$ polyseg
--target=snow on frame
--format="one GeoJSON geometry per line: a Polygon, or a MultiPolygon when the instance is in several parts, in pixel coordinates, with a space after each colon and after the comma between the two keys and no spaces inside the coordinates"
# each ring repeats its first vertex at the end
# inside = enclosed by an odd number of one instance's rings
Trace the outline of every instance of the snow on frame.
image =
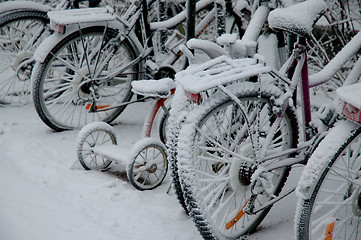
{"type": "Polygon", "coordinates": [[[300,178],[297,186],[296,191],[297,196],[301,199],[305,199],[309,198],[312,192],[314,185],[324,169],[329,162],[335,154],[338,149],[343,145],[350,136],[352,131],[359,127],[359,125],[347,120],[336,123],[336,126],[331,129],[313,153],[307,164],[304,169],[300,178]]]}
{"type": "Polygon", "coordinates": [[[348,103],[349,103],[358,108],[361,109],[361,103],[360,99],[361,93],[361,83],[358,83],[350,85],[341,87],[341,88],[336,89],[336,92],[340,99],[348,103]]]}
{"type": "Polygon", "coordinates": [[[37,2],[27,1],[8,1],[6,2],[2,2],[0,5],[0,13],[16,9],[16,10],[21,9],[28,9],[37,10],[41,11],[46,12],[52,9],[50,6],[42,4],[37,2]]]}
{"type": "Polygon", "coordinates": [[[192,65],[185,70],[177,73],[175,79],[177,83],[178,83],[186,90],[193,93],[199,93],[206,90],[216,87],[216,86],[230,83],[240,81],[249,77],[261,74],[269,71],[272,69],[270,67],[266,67],[263,63],[258,63],[257,58],[232,59],[226,56],[221,56],[201,64],[196,65],[192,65]]]}

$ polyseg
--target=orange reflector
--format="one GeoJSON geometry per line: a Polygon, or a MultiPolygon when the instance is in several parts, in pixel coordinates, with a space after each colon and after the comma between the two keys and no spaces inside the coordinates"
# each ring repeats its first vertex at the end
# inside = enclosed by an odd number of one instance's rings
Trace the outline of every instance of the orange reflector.
{"type": "Polygon", "coordinates": [[[243,206],[241,210],[232,220],[227,223],[226,224],[226,229],[228,230],[234,226],[243,216],[246,213],[243,210],[243,209],[247,204],[249,200],[248,200],[244,206],[243,206]]]}
{"type": "Polygon", "coordinates": [[[325,236],[324,240],[332,240],[333,236],[333,234],[335,222],[333,222],[328,224],[327,223],[325,230],[325,236]]]}
{"type": "MultiPolygon", "coordinates": [[[[110,105],[107,105],[103,106],[96,106],[97,111],[98,110],[110,107],[110,105]]],[[[92,104],[88,103],[85,108],[88,110],[91,108],[92,104]]]]}

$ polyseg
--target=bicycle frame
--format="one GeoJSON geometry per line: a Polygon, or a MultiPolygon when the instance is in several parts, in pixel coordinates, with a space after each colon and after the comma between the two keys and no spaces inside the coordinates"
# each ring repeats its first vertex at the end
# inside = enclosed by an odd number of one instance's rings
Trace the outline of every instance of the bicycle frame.
{"type": "MultiPolygon", "coordinates": [[[[151,132],[154,121],[155,118],[160,108],[162,108],[166,115],[167,113],[168,115],[168,109],[164,106],[165,102],[170,98],[158,98],[154,105],[153,106],[146,119],[143,128],[143,132],[142,136],[145,137],[149,137],[151,136],[151,132]]],[[[171,92],[171,96],[175,93],[175,89],[172,89],[171,92]]]]}
{"type": "MultiPolygon", "coordinates": [[[[275,135],[276,131],[270,131],[265,140],[265,144],[261,147],[259,156],[260,164],[266,164],[261,171],[269,171],[280,168],[289,167],[295,164],[302,164],[306,163],[311,154],[315,149],[313,148],[315,143],[321,141],[328,132],[324,132],[313,134],[308,130],[312,127],[310,124],[312,120],[311,116],[310,89],[312,87],[330,80],[333,75],[331,73],[335,74],[346,62],[348,58],[352,57],[361,47],[360,41],[361,35],[359,32],[346,47],[340,51],[332,61],[320,72],[315,74],[317,76],[323,76],[324,78],[319,81],[318,84],[312,85],[309,84],[309,79],[307,61],[307,55],[304,38],[297,45],[292,55],[288,61],[287,72],[291,74],[292,78],[288,85],[289,86],[282,99],[282,110],[273,124],[270,129],[276,129],[278,124],[283,117],[290,100],[294,95],[298,84],[300,84],[301,90],[301,101],[303,121],[303,125],[302,126],[305,138],[305,142],[301,143],[297,149],[289,149],[282,153],[279,153],[272,156],[264,157],[264,153],[266,152],[267,144],[275,135]],[[275,163],[267,164],[268,161],[279,157],[288,155],[291,154],[300,154],[301,157],[281,159],[275,163]],[[342,59],[344,59],[336,68],[337,61],[342,59]],[[301,154],[303,149],[308,154],[301,154]]],[[[361,63],[361,58],[359,58],[349,75],[344,85],[348,85],[356,82],[361,75],[360,67],[361,63]]],[[[253,214],[259,212],[283,198],[295,190],[295,187],[282,195],[275,198],[265,205],[260,209],[250,210],[252,199],[249,202],[248,208],[245,208],[245,212],[253,214]]],[[[270,74],[278,74],[275,70],[270,74]]]]}
{"type": "MultiPolygon", "coordinates": [[[[302,101],[304,133],[306,137],[306,141],[312,138],[311,133],[306,129],[310,127],[311,120],[311,105],[309,89],[329,81],[336,72],[340,70],[351,57],[354,56],[361,47],[361,33],[359,32],[353,38],[325,67],[322,71],[316,73],[310,76],[308,74],[307,55],[305,41],[301,39],[299,44],[296,48],[294,54],[290,57],[291,64],[288,68],[288,72],[293,70],[290,88],[294,91],[300,81],[301,85],[302,101]]],[[[361,58],[359,58],[345,81],[344,85],[349,85],[356,82],[361,75],[361,71],[359,69],[361,62],[361,58]]]]}
{"type": "MultiPolygon", "coordinates": [[[[253,164],[256,163],[263,167],[256,169],[255,175],[281,168],[291,167],[296,164],[305,164],[318,142],[322,140],[328,131],[322,132],[316,132],[312,125],[310,92],[310,88],[316,86],[315,81],[310,83],[309,81],[315,79],[315,76],[324,76],[324,79],[319,78],[318,85],[331,79],[334,73],[341,69],[348,59],[354,55],[361,47],[361,33],[358,33],[345,48],[341,50],[331,62],[320,72],[309,77],[308,72],[306,42],[304,38],[299,37],[291,56],[279,71],[272,67],[267,71],[261,70],[253,76],[258,77],[263,74],[269,75],[283,86],[284,92],[276,102],[279,109],[277,117],[272,124],[266,137],[258,150],[253,142],[253,149],[257,150],[256,159],[247,158],[241,155],[236,157],[253,164]],[[304,136],[304,141],[299,144],[297,148],[292,148],[281,152],[266,156],[267,146],[275,136],[278,126],[285,114],[286,110],[289,106],[291,99],[295,100],[296,89],[299,85],[301,88],[301,98],[302,114],[303,121],[302,128],[304,136]],[[284,159],[279,159],[275,162],[271,162],[271,160],[290,155],[295,155],[295,157],[288,157],[284,159]],[[339,63],[340,59],[343,62],[339,63]]],[[[293,192],[295,187],[274,198],[264,205],[259,209],[252,209],[252,197],[244,210],[249,214],[254,214],[268,207],[293,192]]],[[[229,96],[239,107],[241,112],[246,112],[236,96],[225,85],[220,85],[218,79],[218,84],[201,90],[206,91],[215,87],[222,91],[224,94],[229,96]]],[[[345,84],[350,84],[356,82],[361,75],[361,58],[359,58],[347,78],[345,84]]],[[[185,89],[187,98],[197,104],[200,104],[200,93],[192,93],[185,89]]],[[[248,124],[255,121],[256,113],[247,119],[248,124]]],[[[252,139],[256,139],[254,136],[255,133],[249,132],[252,139]]],[[[241,77],[237,79],[244,79],[252,75],[241,77]]],[[[325,125],[327,130],[329,126],[325,125]]],[[[233,74],[237,74],[233,70],[233,74]]],[[[236,80],[229,80],[231,82],[236,80]]]]}
{"type": "MultiPolygon", "coordinates": [[[[147,3],[147,0],[142,0],[141,5],[136,4],[129,8],[127,12],[124,17],[118,17],[118,20],[126,25],[127,33],[124,35],[127,36],[132,31],[134,26],[136,26],[136,22],[140,20],[141,26],[140,28],[146,31],[141,31],[142,35],[141,37],[144,49],[143,48],[143,53],[135,62],[139,62],[145,59],[149,55],[155,52],[146,49],[153,47],[152,38],[153,34],[158,31],[173,29],[178,25],[186,20],[188,11],[184,10],[176,15],[165,21],[157,22],[152,22],[150,23],[147,21],[148,17],[148,11],[147,4],[151,4],[154,0],[147,3]]],[[[214,6],[204,19],[196,26],[195,31],[196,34],[195,38],[198,38],[204,31],[208,26],[208,24],[216,13],[217,9],[217,4],[214,4],[214,6]]],[[[195,10],[197,13],[201,11],[207,7],[215,1],[213,0],[201,0],[196,3],[195,10]]],[[[179,49],[177,52],[173,52],[174,56],[172,60],[169,61],[171,65],[175,63],[182,54],[182,53],[179,49]]],[[[229,11],[234,10],[229,7],[230,0],[226,0],[227,7],[227,11],[235,17],[236,17],[240,23],[242,21],[239,16],[232,11],[232,12],[229,11]]],[[[121,74],[124,70],[120,68],[117,74],[121,74]]],[[[173,35],[177,35],[177,31],[175,31],[173,35]]],[[[170,40],[163,44],[167,45],[170,40]]],[[[176,38],[173,36],[170,39],[176,38]]]]}
{"type": "MultiPolygon", "coordinates": [[[[84,85],[92,82],[97,81],[99,84],[110,81],[115,77],[129,69],[132,66],[141,62],[151,55],[154,55],[152,37],[155,32],[164,30],[165,29],[173,29],[182,22],[186,20],[186,10],[185,10],[168,20],[161,22],[156,22],[150,23],[147,21],[148,17],[148,10],[147,5],[152,3],[154,0],[149,2],[142,0],[141,3],[134,1],[124,16],[118,16],[117,20],[124,25],[125,31],[120,33],[119,38],[122,39],[129,38],[137,26],[138,21],[140,25],[140,29],[145,29],[139,32],[141,33],[137,36],[144,48],[137,58],[122,68],[116,70],[111,74],[106,77],[102,77],[96,76],[92,79],[84,81],[80,84],[79,89],[84,85]]],[[[208,24],[216,13],[216,5],[214,5],[213,9],[209,12],[205,18],[197,25],[196,30],[197,35],[196,38],[208,27],[208,24]]],[[[214,2],[214,0],[202,0],[196,3],[196,13],[204,9],[214,2]]],[[[174,64],[182,54],[181,50],[174,54],[173,58],[170,62],[170,64],[174,64]]],[[[125,103],[111,108],[98,109],[92,106],[92,111],[104,111],[128,104],[129,103],[125,103]]],[[[228,5],[228,11],[230,11],[230,7],[228,5]]],[[[78,25],[79,30],[82,29],[78,25]]],[[[230,3],[230,0],[225,1],[230,3]]]]}

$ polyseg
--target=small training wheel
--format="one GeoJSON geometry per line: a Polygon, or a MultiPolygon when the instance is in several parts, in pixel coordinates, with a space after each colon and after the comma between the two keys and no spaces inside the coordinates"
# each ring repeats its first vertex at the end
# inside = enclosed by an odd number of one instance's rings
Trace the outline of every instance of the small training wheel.
{"type": "Polygon", "coordinates": [[[155,139],[149,138],[145,138],[134,145],[129,163],[127,169],[127,175],[129,180],[133,186],[139,190],[150,190],[155,188],[161,184],[165,177],[168,169],[168,164],[166,154],[166,148],[164,144],[160,141],[155,139]]]}
{"type": "Polygon", "coordinates": [[[112,127],[108,124],[104,122],[94,122],[89,124],[88,124],[82,128],[78,135],[77,142],[77,153],[80,164],[87,170],[99,170],[106,169],[110,165],[112,161],[106,157],[98,155],[94,151],[94,147],[101,145],[116,145],[117,143],[116,136],[112,127]]]}

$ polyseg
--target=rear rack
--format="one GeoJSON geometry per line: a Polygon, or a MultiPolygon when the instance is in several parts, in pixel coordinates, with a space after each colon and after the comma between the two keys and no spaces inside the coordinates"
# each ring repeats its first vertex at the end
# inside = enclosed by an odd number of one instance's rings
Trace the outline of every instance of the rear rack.
{"type": "Polygon", "coordinates": [[[56,24],[59,25],[66,25],[78,23],[99,22],[115,20],[117,16],[113,13],[110,8],[87,8],[83,9],[61,10],[49,11],[48,14],[49,19],[50,18],[51,22],[56,24]]]}

